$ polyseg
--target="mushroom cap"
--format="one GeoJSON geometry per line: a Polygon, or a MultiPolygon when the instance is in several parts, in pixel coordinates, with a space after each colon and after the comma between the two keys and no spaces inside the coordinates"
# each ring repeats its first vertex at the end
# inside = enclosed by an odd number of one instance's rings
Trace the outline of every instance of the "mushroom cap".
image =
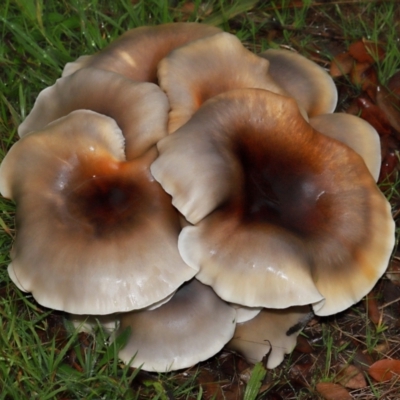
{"type": "Polygon", "coordinates": [[[169,302],[152,311],[135,311],[121,315],[121,323],[117,333],[131,326],[132,334],[126,346],[119,352],[119,356],[124,362],[147,371],[165,372],[189,367],[214,355],[232,338],[236,324],[235,318],[236,314],[235,310],[223,301],[207,286],[206,286],[195,279],[181,286],[169,302]]]}
{"type": "Polygon", "coordinates": [[[13,146],[0,166],[0,190],[4,196],[15,200],[17,204],[17,235],[12,252],[12,261],[8,269],[11,278],[20,289],[32,293],[35,299],[42,305],[76,314],[108,314],[146,307],[163,300],[198,271],[182,262],[177,249],[177,240],[180,230],[179,215],[171,205],[170,198],[150,174],[149,166],[158,154],[154,147],[142,156],[130,162],[125,162],[122,133],[112,119],[90,111],[81,110],[55,121],[42,130],[28,134],[13,146]]]}
{"type": "Polygon", "coordinates": [[[194,41],[173,51],[161,60],[158,69],[159,86],[166,92],[171,105],[169,117],[168,131],[173,132],[186,123],[198,108],[208,99],[219,94],[233,89],[246,88],[260,88],[283,94],[287,93],[268,75],[269,62],[257,56],[245,48],[237,37],[231,34],[223,32],[194,41]]]}
{"type": "Polygon", "coordinates": [[[276,82],[290,94],[290,96],[294,97],[305,110],[310,117],[321,114],[332,113],[335,109],[338,97],[337,90],[333,80],[327,72],[317,64],[295,52],[281,49],[269,49],[258,55],[270,61],[269,73],[276,82]]]}
{"type": "Polygon", "coordinates": [[[166,96],[156,84],[140,82],[139,84],[112,72],[104,71],[91,68],[86,68],[57,81],[54,85],[43,90],[39,95],[31,112],[20,126],[18,132],[21,137],[32,131],[44,128],[49,123],[78,109],[88,109],[113,118],[121,129],[125,138],[125,151],[127,159],[129,160],[141,155],[167,134],[167,123],[169,104],[166,96]]]}
{"type": "Polygon", "coordinates": [[[75,61],[66,65],[63,72],[63,76],[69,75],[82,68],[91,67],[111,71],[122,75],[132,80],[146,82],[157,82],[157,65],[161,59],[165,57],[171,50],[193,40],[212,35],[222,31],[215,27],[197,23],[171,23],[155,26],[149,26],[136,28],[128,31],[97,54],[90,56],[82,56],[75,61]]]}
{"type": "Polygon", "coordinates": [[[172,197],[173,203],[193,226],[185,227],[179,237],[178,246],[182,257],[187,264],[200,269],[196,277],[202,282],[211,286],[223,300],[251,307],[286,308],[295,305],[314,304],[314,310],[319,316],[336,313],[352,305],[368,293],[385,270],[394,244],[394,227],[389,204],[377,187],[362,158],[348,147],[315,131],[302,117],[294,100],[265,90],[243,89],[224,93],[207,101],[183,127],[157,144],[161,156],[151,165],[152,174],[172,197]]]}
{"type": "Polygon", "coordinates": [[[322,133],[345,144],[351,148],[362,157],[368,169],[376,181],[378,180],[381,166],[381,149],[379,136],[375,129],[366,121],[353,115],[342,113],[335,113],[333,114],[323,114],[310,118],[309,123],[313,128],[322,133]]]}
{"type": "Polygon", "coordinates": [[[278,366],[283,360],[285,354],[289,354],[295,347],[298,334],[304,327],[313,314],[308,306],[292,307],[280,310],[264,309],[254,318],[244,323],[237,324],[233,338],[226,346],[227,348],[235,351],[241,354],[250,362],[255,363],[261,361],[265,355],[269,353],[267,361],[267,367],[272,369],[278,366]]]}
{"type": "Polygon", "coordinates": [[[254,318],[260,313],[263,308],[261,307],[247,307],[236,304],[230,303],[230,304],[236,311],[236,322],[238,323],[242,323],[250,320],[254,318]]]}

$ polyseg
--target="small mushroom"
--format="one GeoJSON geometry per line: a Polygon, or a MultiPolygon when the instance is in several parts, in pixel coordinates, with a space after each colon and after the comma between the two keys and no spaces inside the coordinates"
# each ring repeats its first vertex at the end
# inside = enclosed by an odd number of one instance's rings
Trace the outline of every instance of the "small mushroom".
{"type": "Polygon", "coordinates": [[[283,94],[287,93],[268,75],[269,62],[257,56],[245,48],[237,37],[231,34],[223,32],[194,41],[171,52],[160,63],[158,69],[159,86],[167,93],[171,106],[169,118],[168,131],[173,132],[187,122],[197,109],[208,99],[219,94],[233,89],[246,88],[258,88],[270,90],[276,93],[283,94]]]}
{"type": "Polygon", "coordinates": [[[238,323],[242,323],[250,320],[254,318],[260,313],[263,308],[261,307],[247,307],[236,304],[230,303],[230,304],[236,311],[236,322],[238,323]]]}
{"type": "Polygon", "coordinates": [[[377,187],[362,158],[348,147],[317,132],[302,117],[294,100],[265,90],[243,89],[224,93],[207,101],[184,126],[157,144],[161,156],[150,166],[153,175],[173,198],[172,202],[193,226],[184,227],[179,237],[178,246],[182,257],[188,265],[199,269],[197,279],[213,288],[220,297],[226,301],[250,307],[285,308],[295,305],[312,304],[317,315],[329,315],[341,311],[355,303],[368,293],[385,270],[394,244],[394,227],[389,204],[377,187]]]}
{"type": "Polygon", "coordinates": [[[125,150],[126,158],[130,160],[142,154],[157,143],[161,138],[167,135],[167,123],[169,104],[165,94],[154,83],[137,83],[112,72],[104,71],[91,68],[85,68],[69,76],[57,80],[54,85],[43,90],[39,95],[31,112],[19,127],[18,132],[21,137],[32,131],[44,128],[47,124],[76,110],[83,109],[88,109],[113,118],[121,129],[125,139],[125,150]]]}
{"type": "Polygon", "coordinates": [[[310,117],[321,114],[325,114],[332,113],[336,106],[338,97],[336,87],[333,80],[325,70],[315,63],[295,52],[281,49],[270,49],[258,55],[266,59],[270,62],[269,73],[273,79],[293,97],[294,97],[305,110],[310,117]]]}
{"type": "Polygon", "coordinates": [[[235,351],[241,354],[250,362],[255,363],[260,361],[268,354],[267,367],[272,369],[278,366],[283,360],[285,354],[289,354],[295,347],[298,334],[304,327],[313,315],[308,306],[301,307],[291,307],[287,309],[280,310],[264,309],[254,318],[244,323],[237,324],[233,338],[226,346],[227,348],[235,351]]]}
{"type": "Polygon", "coordinates": [[[147,307],[166,298],[184,282],[192,278],[198,270],[184,264],[177,250],[177,240],[180,230],[179,215],[171,205],[170,198],[150,174],[149,167],[158,154],[155,148],[129,162],[125,160],[122,132],[112,119],[93,112],[80,110],[49,124],[42,130],[27,134],[11,148],[0,167],[0,192],[17,203],[17,235],[11,255],[12,261],[8,268],[10,277],[21,290],[31,292],[36,300],[44,306],[77,314],[108,314],[147,307]]]}
{"type": "Polygon", "coordinates": [[[236,314],[235,310],[219,298],[210,287],[204,285],[195,279],[180,287],[171,300],[153,311],[135,311],[121,315],[121,323],[116,335],[128,327],[133,331],[126,346],[119,352],[119,356],[124,362],[147,371],[165,372],[189,367],[214,355],[232,338],[236,324],[235,318],[236,314]]]}
{"type": "Polygon", "coordinates": [[[135,81],[150,82],[157,83],[157,64],[163,58],[172,50],[189,42],[194,40],[221,32],[219,28],[203,24],[193,23],[173,23],[154,26],[149,26],[136,28],[128,31],[104,49],[98,53],[90,56],[82,56],[75,61],[66,65],[63,72],[63,76],[69,75],[82,68],[88,67],[92,67],[109,71],[115,72],[135,81]]]}

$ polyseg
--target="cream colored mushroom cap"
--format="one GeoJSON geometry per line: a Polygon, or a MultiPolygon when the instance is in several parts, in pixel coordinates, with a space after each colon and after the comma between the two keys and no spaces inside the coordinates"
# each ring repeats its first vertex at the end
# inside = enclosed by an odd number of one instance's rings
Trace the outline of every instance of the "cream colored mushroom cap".
{"type": "Polygon", "coordinates": [[[170,204],[170,199],[154,180],[149,171],[149,166],[158,154],[154,147],[141,157],[129,162],[124,161],[122,133],[112,119],[89,111],[76,111],[48,125],[44,130],[28,134],[13,146],[0,166],[0,190],[4,196],[15,200],[17,204],[17,234],[11,256],[12,261],[8,269],[11,278],[20,289],[32,293],[35,299],[44,306],[77,314],[108,314],[147,307],[166,298],[184,282],[192,278],[197,271],[183,263],[177,249],[177,238],[180,231],[179,215],[170,204]]]}
{"type": "Polygon", "coordinates": [[[321,114],[332,113],[335,109],[338,97],[337,90],[333,80],[327,72],[317,64],[295,52],[281,49],[270,49],[258,55],[270,61],[269,73],[276,82],[298,101],[310,117],[321,114]]]}
{"type": "Polygon", "coordinates": [[[91,110],[110,117],[114,119],[122,131],[125,138],[125,151],[127,159],[129,160],[141,155],[161,139],[167,135],[167,124],[169,105],[166,95],[155,84],[134,82],[115,73],[91,68],[86,68],[67,77],[59,79],[54,85],[43,90],[39,95],[31,112],[20,126],[18,132],[21,137],[32,131],[44,128],[47,124],[76,110],[81,109],[91,110]]]}
{"type": "Polygon", "coordinates": [[[170,301],[153,311],[136,311],[121,315],[121,324],[117,333],[122,331],[128,327],[132,330],[131,336],[126,346],[119,352],[119,356],[124,362],[147,371],[165,372],[189,367],[214,355],[232,338],[236,324],[235,318],[236,314],[235,310],[224,302],[207,286],[194,279],[181,287],[170,301]]]}
{"type": "Polygon", "coordinates": [[[236,351],[244,356],[250,362],[255,363],[260,361],[269,353],[267,360],[267,367],[271,369],[276,367],[283,361],[285,354],[289,354],[295,347],[298,335],[313,314],[310,311],[310,307],[305,306],[301,307],[293,307],[281,310],[263,309],[254,319],[237,325],[234,336],[230,342],[226,345],[227,348],[236,351]]]}
{"type": "Polygon", "coordinates": [[[169,117],[168,132],[173,132],[186,123],[199,107],[208,99],[219,94],[233,89],[248,88],[258,88],[272,91],[276,93],[286,94],[285,90],[276,83],[268,73],[269,62],[257,56],[245,48],[237,37],[231,34],[223,32],[191,42],[173,51],[161,60],[158,69],[159,86],[166,92],[171,105],[169,117]]]}

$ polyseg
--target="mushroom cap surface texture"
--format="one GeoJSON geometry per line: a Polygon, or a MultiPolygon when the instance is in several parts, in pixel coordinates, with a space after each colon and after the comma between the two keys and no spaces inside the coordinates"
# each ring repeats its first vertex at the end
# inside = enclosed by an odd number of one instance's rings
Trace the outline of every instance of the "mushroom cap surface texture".
{"type": "Polygon", "coordinates": [[[159,86],[166,92],[171,106],[171,110],[169,115],[168,132],[173,132],[186,123],[199,107],[208,99],[219,94],[233,89],[248,88],[255,88],[266,89],[281,94],[287,94],[271,77],[268,73],[269,62],[257,56],[245,48],[237,37],[224,31],[217,34],[191,42],[171,52],[160,63],[158,69],[159,86]]]}
{"type": "Polygon", "coordinates": [[[166,126],[168,117],[169,104],[166,96],[156,84],[141,82],[134,82],[116,73],[89,68],[85,68],[67,77],[58,79],[54,85],[43,90],[39,95],[31,112],[19,127],[18,132],[21,137],[32,131],[44,128],[47,124],[76,110],[81,109],[91,110],[110,117],[114,119],[122,131],[125,139],[125,156],[129,160],[141,155],[167,134],[166,126]]]}
{"type": "Polygon", "coordinates": [[[326,71],[317,64],[295,52],[281,49],[269,49],[258,56],[266,59],[270,62],[269,73],[272,78],[295,99],[305,110],[310,118],[316,115],[332,113],[335,109],[338,97],[337,90],[334,81],[326,71]]]}
{"type": "Polygon", "coordinates": [[[181,286],[170,301],[156,309],[151,311],[136,311],[120,315],[121,323],[117,333],[121,332],[129,326],[133,332],[125,347],[119,352],[119,356],[124,362],[147,371],[165,372],[189,367],[214,355],[232,338],[236,324],[236,311],[217,296],[210,287],[204,285],[195,279],[181,286]]]}
{"type": "Polygon", "coordinates": [[[69,75],[82,68],[91,67],[115,72],[135,81],[150,82],[157,83],[157,66],[160,60],[166,56],[170,51],[191,41],[221,32],[219,28],[208,25],[196,23],[172,23],[155,26],[148,26],[136,28],[128,31],[119,38],[98,53],[90,56],[82,56],[75,61],[66,65],[63,72],[63,76],[69,75]]]}
{"type": "Polygon", "coordinates": [[[192,278],[198,270],[184,264],[177,250],[177,240],[180,230],[179,215],[172,206],[169,197],[150,174],[149,167],[158,154],[154,146],[142,156],[130,161],[125,161],[122,132],[112,119],[90,111],[81,110],[55,121],[42,130],[26,135],[12,147],[0,166],[0,190],[4,196],[15,200],[17,204],[17,235],[11,254],[12,262],[9,266],[10,277],[19,288],[32,293],[35,299],[44,306],[77,314],[108,314],[147,307],[166,298],[184,282],[192,278]]]}
{"type": "Polygon", "coordinates": [[[231,91],[215,97],[206,102],[183,127],[157,144],[161,156],[151,165],[152,174],[172,197],[173,203],[193,226],[185,227],[179,237],[179,251],[187,264],[200,269],[197,279],[213,288],[220,297],[227,301],[250,307],[285,308],[296,305],[312,304],[317,315],[329,315],[343,310],[358,301],[369,292],[386,268],[394,243],[394,225],[389,204],[377,187],[362,158],[348,147],[317,132],[302,117],[294,99],[258,89],[243,89],[231,91]]]}
{"type": "Polygon", "coordinates": [[[332,114],[323,114],[310,118],[309,123],[313,128],[322,133],[345,144],[351,148],[362,157],[375,181],[378,181],[381,165],[381,149],[379,136],[375,129],[366,121],[353,115],[342,113],[336,113],[332,114]]]}
{"type": "Polygon", "coordinates": [[[285,355],[291,352],[295,346],[298,334],[305,326],[311,318],[313,314],[308,306],[297,306],[286,309],[278,310],[264,309],[254,318],[246,322],[237,324],[233,338],[225,347],[229,348],[241,354],[250,362],[255,363],[261,361],[268,353],[267,363],[267,367],[272,369],[278,366],[283,360],[285,355]]]}

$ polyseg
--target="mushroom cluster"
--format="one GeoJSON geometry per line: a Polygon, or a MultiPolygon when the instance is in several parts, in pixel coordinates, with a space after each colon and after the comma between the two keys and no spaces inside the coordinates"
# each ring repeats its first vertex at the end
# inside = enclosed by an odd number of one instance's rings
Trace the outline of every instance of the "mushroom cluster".
{"type": "Polygon", "coordinates": [[[369,292],[385,270],[394,244],[394,226],[389,204],[375,184],[380,168],[380,140],[372,127],[354,116],[333,113],[338,96],[333,81],[322,68],[297,54],[286,50],[268,50],[258,56],[245,48],[235,36],[209,26],[193,23],[177,23],[131,30],[97,54],[82,57],[66,65],[60,80],[40,93],[30,114],[19,127],[20,140],[12,147],[0,166],[0,192],[17,203],[17,234],[8,269],[11,279],[22,291],[30,292],[41,305],[79,315],[105,316],[107,321],[119,321],[117,333],[130,325],[132,336],[120,355],[123,361],[150,371],[164,371],[185,368],[214,355],[225,346],[238,352],[254,363],[269,354],[267,367],[276,367],[295,345],[297,335],[312,315],[333,315],[351,306],[369,292]]]}

